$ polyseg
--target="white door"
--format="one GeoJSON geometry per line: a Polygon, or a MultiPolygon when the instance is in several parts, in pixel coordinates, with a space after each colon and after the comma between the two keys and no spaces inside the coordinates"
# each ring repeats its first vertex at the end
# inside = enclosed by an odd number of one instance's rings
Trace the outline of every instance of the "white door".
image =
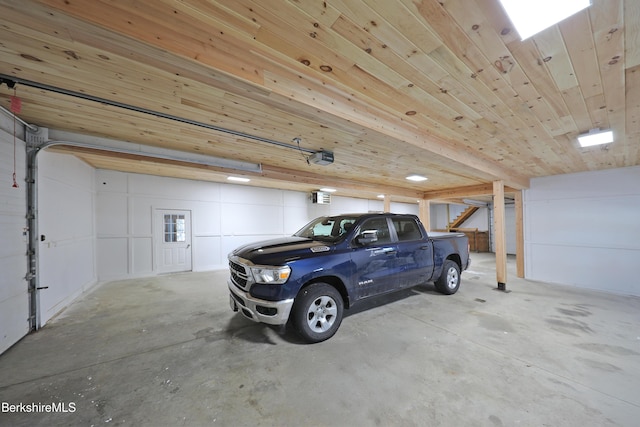
{"type": "Polygon", "coordinates": [[[191,227],[191,212],[184,210],[166,210],[158,209],[156,212],[156,252],[157,256],[158,272],[163,273],[190,271],[192,270],[191,227]]]}

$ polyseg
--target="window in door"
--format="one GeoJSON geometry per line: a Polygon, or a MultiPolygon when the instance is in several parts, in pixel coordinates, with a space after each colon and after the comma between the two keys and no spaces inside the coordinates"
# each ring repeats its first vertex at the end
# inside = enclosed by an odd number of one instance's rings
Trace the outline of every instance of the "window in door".
{"type": "Polygon", "coordinates": [[[373,218],[365,221],[360,228],[360,233],[366,232],[375,232],[377,237],[376,245],[385,244],[391,243],[391,236],[387,222],[387,218],[373,218]]]}
{"type": "Polygon", "coordinates": [[[186,224],[185,215],[181,214],[164,214],[164,242],[168,243],[175,242],[186,242],[186,224]]]}
{"type": "Polygon", "coordinates": [[[392,219],[393,224],[399,241],[410,241],[422,239],[422,235],[418,226],[415,220],[412,218],[397,217],[392,219]]]}

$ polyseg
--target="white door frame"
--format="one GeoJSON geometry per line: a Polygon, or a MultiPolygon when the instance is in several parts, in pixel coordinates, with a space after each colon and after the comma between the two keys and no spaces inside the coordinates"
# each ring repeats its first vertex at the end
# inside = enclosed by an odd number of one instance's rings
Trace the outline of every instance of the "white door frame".
{"type": "Polygon", "coordinates": [[[170,273],[177,272],[192,271],[192,211],[187,209],[174,209],[154,208],[154,236],[155,268],[158,273],[170,273]]]}

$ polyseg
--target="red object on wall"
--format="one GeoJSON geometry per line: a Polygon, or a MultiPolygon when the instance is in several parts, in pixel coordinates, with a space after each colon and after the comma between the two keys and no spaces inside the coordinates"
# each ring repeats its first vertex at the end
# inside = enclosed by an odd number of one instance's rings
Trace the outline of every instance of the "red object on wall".
{"type": "Polygon", "coordinates": [[[17,114],[21,113],[21,106],[22,106],[20,97],[15,96],[11,96],[10,99],[10,107],[11,111],[15,114],[17,114]]]}

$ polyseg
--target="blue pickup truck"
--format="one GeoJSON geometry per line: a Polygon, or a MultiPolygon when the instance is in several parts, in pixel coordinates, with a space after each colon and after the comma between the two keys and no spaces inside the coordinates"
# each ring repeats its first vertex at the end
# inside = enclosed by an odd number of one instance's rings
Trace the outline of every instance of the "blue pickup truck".
{"type": "Polygon", "coordinates": [[[349,214],[316,218],[290,237],[269,240],[241,246],[229,254],[230,277],[228,282],[231,309],[254,321],[275,325],[285,325],[288,321],[306,342],[320,342],[332,337],[340,326],[344,310],[366,298],[434,281],[436,289],[443,294],[455,294],[459,288],[461,272],[470,265],[468,238],[462,233],[441,233],[428,235],[422,224],[415,215],[387,214],[370,214],[349,214]]]}

